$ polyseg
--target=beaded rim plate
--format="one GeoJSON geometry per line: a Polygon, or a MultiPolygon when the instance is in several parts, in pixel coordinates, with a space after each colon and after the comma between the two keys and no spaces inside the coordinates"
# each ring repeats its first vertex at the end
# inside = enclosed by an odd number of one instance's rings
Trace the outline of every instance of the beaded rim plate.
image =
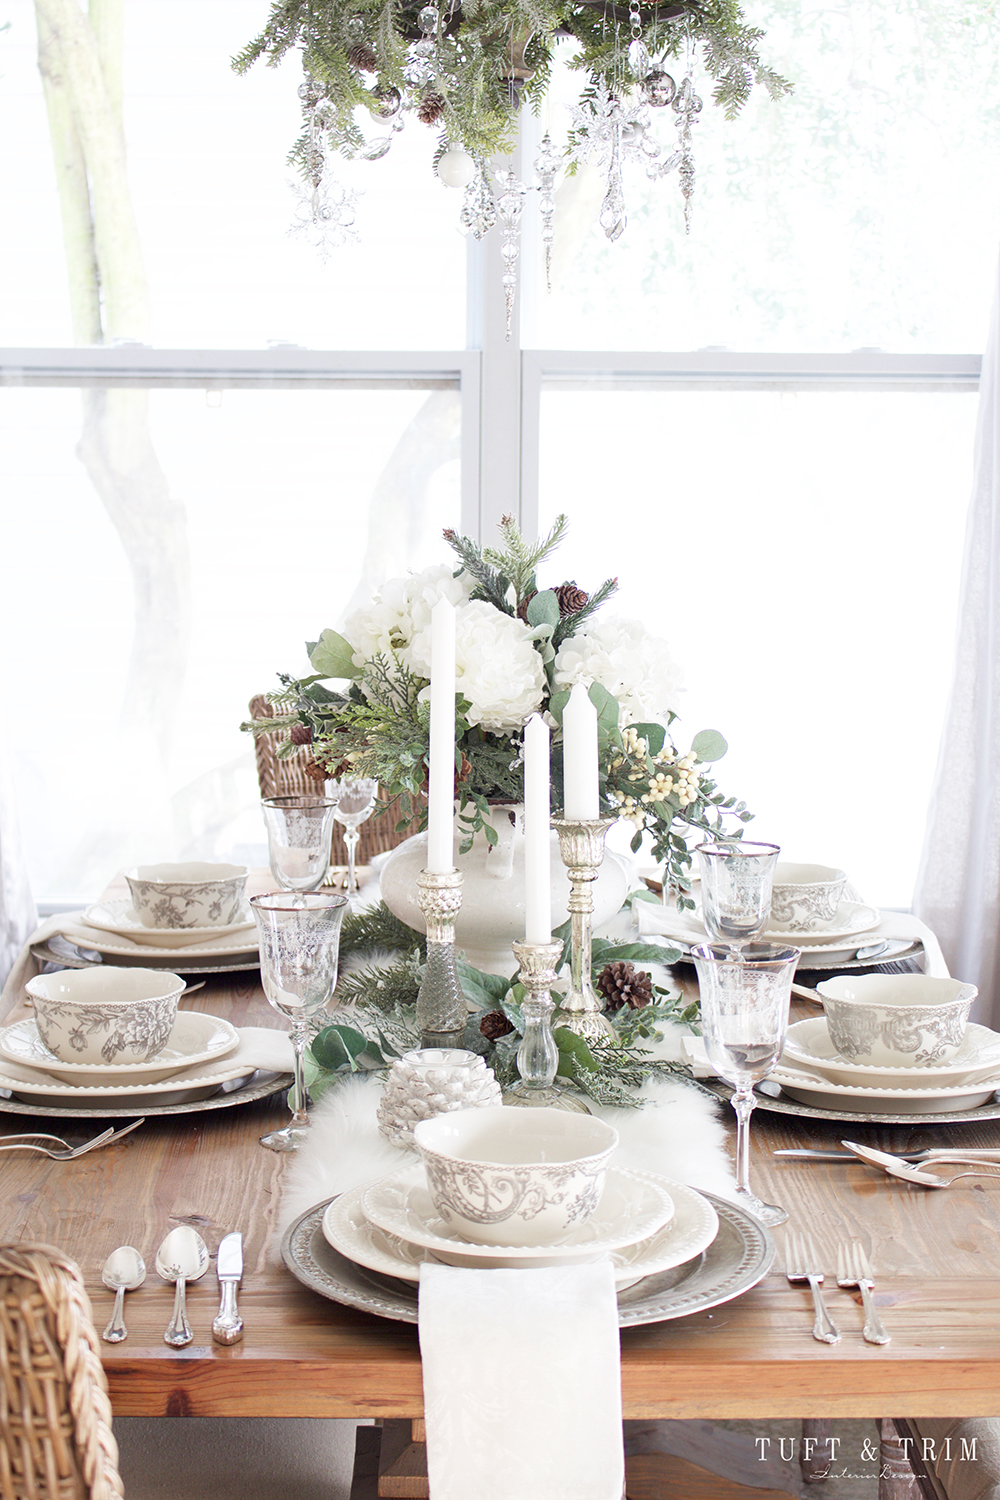
{"type": "Polygon", "coordinates": [[[234,1027],[224,1019],[202,1012],[180,1011],[165,1046],[150,1062],[124,1065],[66,1063],[53,1056],[43,1042],[34,1019],[22,1020],[0,1030],[0,1057],[66,1083],[89,1087],[139,1086],[158,1082],[182,1071],[228,1056],[239,1044],[239,1037],[234,1027]]]}
{"type": "MultiPolygon", "coordinates": [[[[423,1163],[418,1163],[365,1187],[362,1197],[363,1212],[373,1224],[407,1242],[423,1246],[442,1258],[455,1253],[471,1259],[496,1261],[499,1255],[508,1263],[532,1263],[553,1246],[499,1246],[471,1242],[449,1226],[438,1213],[429,1192],[423,1163]]],[[[650,1235],[667,1223],[673,1212],[672,1185],[657,1175],[609,1166],[602,1198],[595,1212],[557,1246],[563,1260],[593,1258],[596,1254],[633,1244],[650,1235]]]]}
{"type": "MultiPolygon", "coordinates": [[[[675,1319],[728,1302],[753,1288],[768,1273],[775,1256],[775,1243],[766,1229],[741,1208],[707,1193],[703,1195],[719,1216],[719,1232],[704,1252],[680,1266],[644,1278],[618,1293],[619,1327],[626,1328],[675,1319]]],[[[300,1283],[325,1298],[380,1317],[417,1324],[417,1289],[412,1284],[373,1272],[352,1262],[327,1243],[322,1230],[322,1218],[332,1198],[307,1209],[286,1231],[280,1249],[285,1265],[300,1283]]]]}
{"type": "Polygon", "coordinates": [[[255,929],[255,920],[248,904],[244,903],[237,921],[224,925],[182,928],[152,928],[143,924],[135,912],[131,899],[116,899],[90,905],[83,911],[83,919],[88,925],[125,938],[140,945],[182,951],[190,945],[211,943],[212,939],[223,940],[235,933],[255,929]]]}
{"type": "MultiPolygon", "coordinates": [[[[189,954],[187,960],[182,960],[179,953],[172,955],[160,950],[152,950],[143,956],[134,949],[117,955],[109,955],[109,961],[117,967],[134,965],[151,968],[164,967],[177,974],[192,974],[223,973],[259,969],[259,957],[256,952],[238,955],[234,958],[213,958],[189,954]]],[[[61,947],[54,947],[50,941],[31,944],[31,954],[43,964],[51,964],[59,968],[88,968],[97,966],[105,960],[99,953],[95,959],[83,955],[92,947],[81,936],[78,942],[60,933],[61,947]]]]}
{"type": "MultiPolygon", "coordinates": [[[[482,1259],[458,1254],[436,1255],[428,1249],[383,1230],[366,1219],[362,1205],[364,1186],[345,1192],[331,1202],[322,1219],[323,1233],[329,1244],[353,1262],[406,1281],[418,1281],[420,1263],[440,1261],[469,1268],[534,1266],[566,1264],[568,1259],[560,1255],[558,1244],[529,1262],[505,1257],[504,1247],[494,1247],[494,1254],[482,1259]]],[[[673,1201],[674,1213],[668,1223],[644,1239],[610,1253],[617,1283],[632,1283],[643,1277],[674,1267],[702,1252],[712,1242],[718,1230],[718,1217],[706,1198],[689,1187],[650,1174],[654,1181],[662,1181],[673,1201]]],[[[601,1252],[591,1251],[591,1257],[596,1259],[601,1252]]]]}
{"type": "MultiPolygon", "coordinates": [[[[985,1104],[972,1108],[947,1108],[939,1112],[882,1112],[827,1108],[797,1100],[782,1092],[776,1096],[763,1093],[758,1085],[754,1091],[756,1107],[763,1111],[834,1123],[895,1124],[903,1125],[976,1123],[1000,1120],[1000,1097],[993,1095],[985,1104]]],[[[732,1087],[717,1079],[702,1079],[697,1082],[722,1103],[730,1103],[732,1087]]]]}
{"type": "Polygon", "coordinates": [[[128,1107],[85,1106],[69,1103],[39,1105],[8,1097],[6,1091],[0,1090],[0,1112],[54,1118],[106,1119],[146,1117],[181,1114],[230,1108],[264,1099],[274,1094],[286,1092],[294,1083],[292,1074],[275,1074],[260,1070],[222,1084],[207,1096],[173,1103],[142,1104],[141,1108],[133,1104],[128,1107]]]}
{"type": "Polygon", "coordinates": [[[989,1028],[975,1023],[969,1024],[958,1052],[948,1060],[923,1067],[887,1067],[848,1061],[836,1051],[824,1015],[798,1021],[788,1027],[784,1049],[777,1068],[799,1073],[803,1068],[819,1082],[840,1085],[898,1089],[936,1087],[951,1089],[952,1084],[967,1085],[1000,1071],[1000,1036],[989,1028]]]}

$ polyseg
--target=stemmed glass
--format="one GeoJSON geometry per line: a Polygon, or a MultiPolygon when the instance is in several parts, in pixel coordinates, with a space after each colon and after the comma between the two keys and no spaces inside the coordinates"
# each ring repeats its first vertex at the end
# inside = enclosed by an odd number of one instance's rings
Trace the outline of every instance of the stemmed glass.
{"type": "Polygon", "coordinates": [[[702,944],[691,949],[699,979],[703,1036],[709,1060],[722,1078],[735,1087],[731,1102],[737,1115],[736,1190],[739,1200],[762,1223],[769,1226],[783,1223],[789,1216],[782,1207],[762,1202],[751,1190],[749,1178],[749,1118],[757,1101],[752,1088],[772,1070],[782,1050],[787,1024],[791,983],[800,954],[799,949],[769,944],[749,944],[738,954],[722,944],[702,944]]]}
{"type": "Polygon", "coordinates": [[[286,891],[315,891],[323,884],[330,862],[333,822],[337,804],[334,798],[305,795],[264,798],[261,805],[267,831],[270,869],[275,879],[286,891]]]}
{"type": "Polygon", "coordinates": [[[347,851],[348,865],[347,876],[344,888],[348,896],[358,893],[359,888],[355,870],[355,855],[360,836],[358,832],[359,826],[371,816],[376,803],[378,791],[378,780],[371,778],[362,778],[354,780],[345,779],[328,784],[336,799],[335,817],[345,828],[344,839],[347,851]]]}
{"type": "Polygon", "coordinates": [[[249,898],[258,930],[262,984],[269,1003],[291,1021],[294,1056],[294,1081],[292,1119],[286,1127],[260,1137],[261,1144],[277,1152],[294,1152],[306,1137],[310,1123],[307,1110],[309,1100],[304,1082],[303,1065],[309,1018],[328,1005],[337,983],[341,924],[349,903],[344,896],[282,891],[249,898]]]}
{"type": "Polygon", "coordinates": [[[701,877],[703,921],[709,938],[725,943],[737,954],[745,944],[755,941],[765,931],[769,919],[774,869],[781,849],[773,844],[738,840],[722,840],[716,843],[700,845],[696,849],[701,877]]]}

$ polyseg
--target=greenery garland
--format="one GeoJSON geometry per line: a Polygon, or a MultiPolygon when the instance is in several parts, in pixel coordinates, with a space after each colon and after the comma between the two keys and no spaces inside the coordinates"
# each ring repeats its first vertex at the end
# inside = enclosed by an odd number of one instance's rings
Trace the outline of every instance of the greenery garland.
{"type": "MultiPolygon", "coordinates": [[[[314,1098],[351,1073],[388,1069],[396,1057],[421,1045],[414,1011],[427,955],[423,936],[407,927],[382,904],[344,919],[341,952],[354,955],[378,952],[397,955],[389,961],[373,962],[341,977],[334,1002],[350,1008],[350,1019],[320,1024],[306,1057],[306,1083],[314,1098]]],[[[645,1103],[638,1091],[650,1077],[692,1076],[687,1065],[657,1059],[643,1042],[662,1040],[661,1025],[671,1023],[697,1028],[699,1008],[680,993],[653,984],[650,1005],[608,1013],[617,1035],[605,1043],[590,1044],[564,1027],[553,1033],[559,1050],[558,1075],[601,1104],[635,1108],[645,1103]]],[[[483,1056],[504,1088],[518,1078],[516,1055],[524,1027],[521,1005],[524,993],[516,978],[486,974],[461,961],[459,971],[469,1010],[463,1046],[483,1056]],[[494,1039],[480,1028],[485,1016],[503,1017],[510,1029],[494,1039]]],[[[669,964],[681,957],[678,949],[656,943],[618,943],[595,938],[591,949],[594,979],[611,962],[669,964]]],[[[553,935],[565,943],[561,967],[569,962],[568,922],[553,935]]]]}

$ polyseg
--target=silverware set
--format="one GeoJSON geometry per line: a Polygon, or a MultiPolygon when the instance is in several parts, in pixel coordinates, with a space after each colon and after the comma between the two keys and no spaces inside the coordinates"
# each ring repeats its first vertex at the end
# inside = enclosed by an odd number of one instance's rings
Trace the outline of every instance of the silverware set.
{"type": "Polygon", "coordinates": [[[72,1160],[116,1141],[127,1135],[144,1123],[144,1116],[119,1130],[109,1127],[91,1140],[73,1147],[60,1137],[38,1132],[25,1133],[0,1137],[0,1151],[15,1150],[27,1150],[34,1151],[59,1161],[72,1160]]]}
{"type": "Polygon", "coordinates": [[[1000,1150],[989,1148],[970,1148],[963,1151],[944,1148],[930,1149],[907,1154],[897,1155],[845,1140],[841,1143],[847,1150],[777,1149],[772,1154],[781,1159],[847,1162],[859,1161],[879,1168],[889,1174],[918,1185],[934,1188],[945,1188],[964,1177],[973,1176],[1000,1179],[1000,1150]],[[946,1167],[946,1175],[938,1175],[933,1169],[940,1166],[946,1167]],[[949,1169],[959,1164],[971,1170],[957,1171],[949,1169]],[[998,1170],[988,1170],[992,1163],[998,1170]]]}
{"type": "MultiPolygon", "coordinates": [[[[833,1345],[841,1340],[841,1333],[830,1317],[821,1290],[825,1276],[821,1257],[812,1238],[807,1232],[787,1230],[784,1243],[787,1280],[791,1283],[808,1282],[812,1296],[814,1310],[813,1337],[818,1341],[833,1345]]],[[[858,1240],[850,1240],[837,1246],[837,1286],[847,1289],[857,1287],[861,1293],[865,1314],[863,1336],[866,1342],[882,1346],[891,1340],[881,1322],[873,1301],[874,1280],[866,1252],[858,1240]]]]}
{"type": "MultiPolygon", "coordinates": [[[[190,1226],[181,1224],[168,1234],[155,1253],[155,1269],[160,1278],[175,1286],[173,1312],[163,1340],[172,1347],[182,1347],[192,1342],[193,1335],[187,1315],[186,1292],[188,1283],[199,1280],[208,1270],[210,1259],[207,1247],[201,1236],[190,1226]]],[[[237,1309],[236,1290],[243,1274],[242,1234],[234,1231],[223,1238],[218,1249],[217,1275],[221,1290],[220,1308],[212,1329],[215,1341],[227,1345],[237,1343],[243,1336],[243,1321],[237,1309]]],[[[122,1246],[109,1256],[102,1271],[103,1284],[116,1293],[112,1316],[102,1335],[105,1342],[116,1343],[128,1337],[123,1314],[125,1292],[138,1289],[146,1278],[146,1266],[140,1253],[131,1246],[122,1246]]]]}

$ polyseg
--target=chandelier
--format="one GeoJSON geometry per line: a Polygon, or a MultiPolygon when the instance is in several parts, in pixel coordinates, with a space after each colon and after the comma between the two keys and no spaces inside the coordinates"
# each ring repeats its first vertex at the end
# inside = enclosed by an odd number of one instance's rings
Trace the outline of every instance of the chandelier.
{"type": "Polygon", "coordinates": [[[688,0],[685,4],[622,5],[603,0],[410,0],[275,0],[265,28],[232,62],[242,74],[263,56],[274,67],[293,48],[301,49],[303,129],[290,154],[301,178],[298,226],[324,253],[354,235],[355,195],[336,179],[336,157],[380,160],[409,120],[438,132],[433,164],[441,181],[464,192],[459,222],[478,240],[496,226],[502,237],[508,336],[516,286],[521,213],[528,190],[538,190],[546,273],[550,284],[556,185],[560,173],[591,162],[601,170],[606,186],[599,223],[610,240],[619,239],[627,222],[622,166],[631,162],[653,181],[677,174],[688,232],[695,182],[693,131],[703,105],[695,86],[696,68],[713,81],[712,101],[733,119],[759,84],[775,99],[791,89],[787,81],[760,59],[762,31],[746,24],[737,0],[688,0]],[[494,162],[514,149],[519,108],[525,101],[537,107],[549,88],[556,45],[567,37],[576,43],[569,65],[583,76],[565,143],[544,135],[529,183],[494,162]]]}

